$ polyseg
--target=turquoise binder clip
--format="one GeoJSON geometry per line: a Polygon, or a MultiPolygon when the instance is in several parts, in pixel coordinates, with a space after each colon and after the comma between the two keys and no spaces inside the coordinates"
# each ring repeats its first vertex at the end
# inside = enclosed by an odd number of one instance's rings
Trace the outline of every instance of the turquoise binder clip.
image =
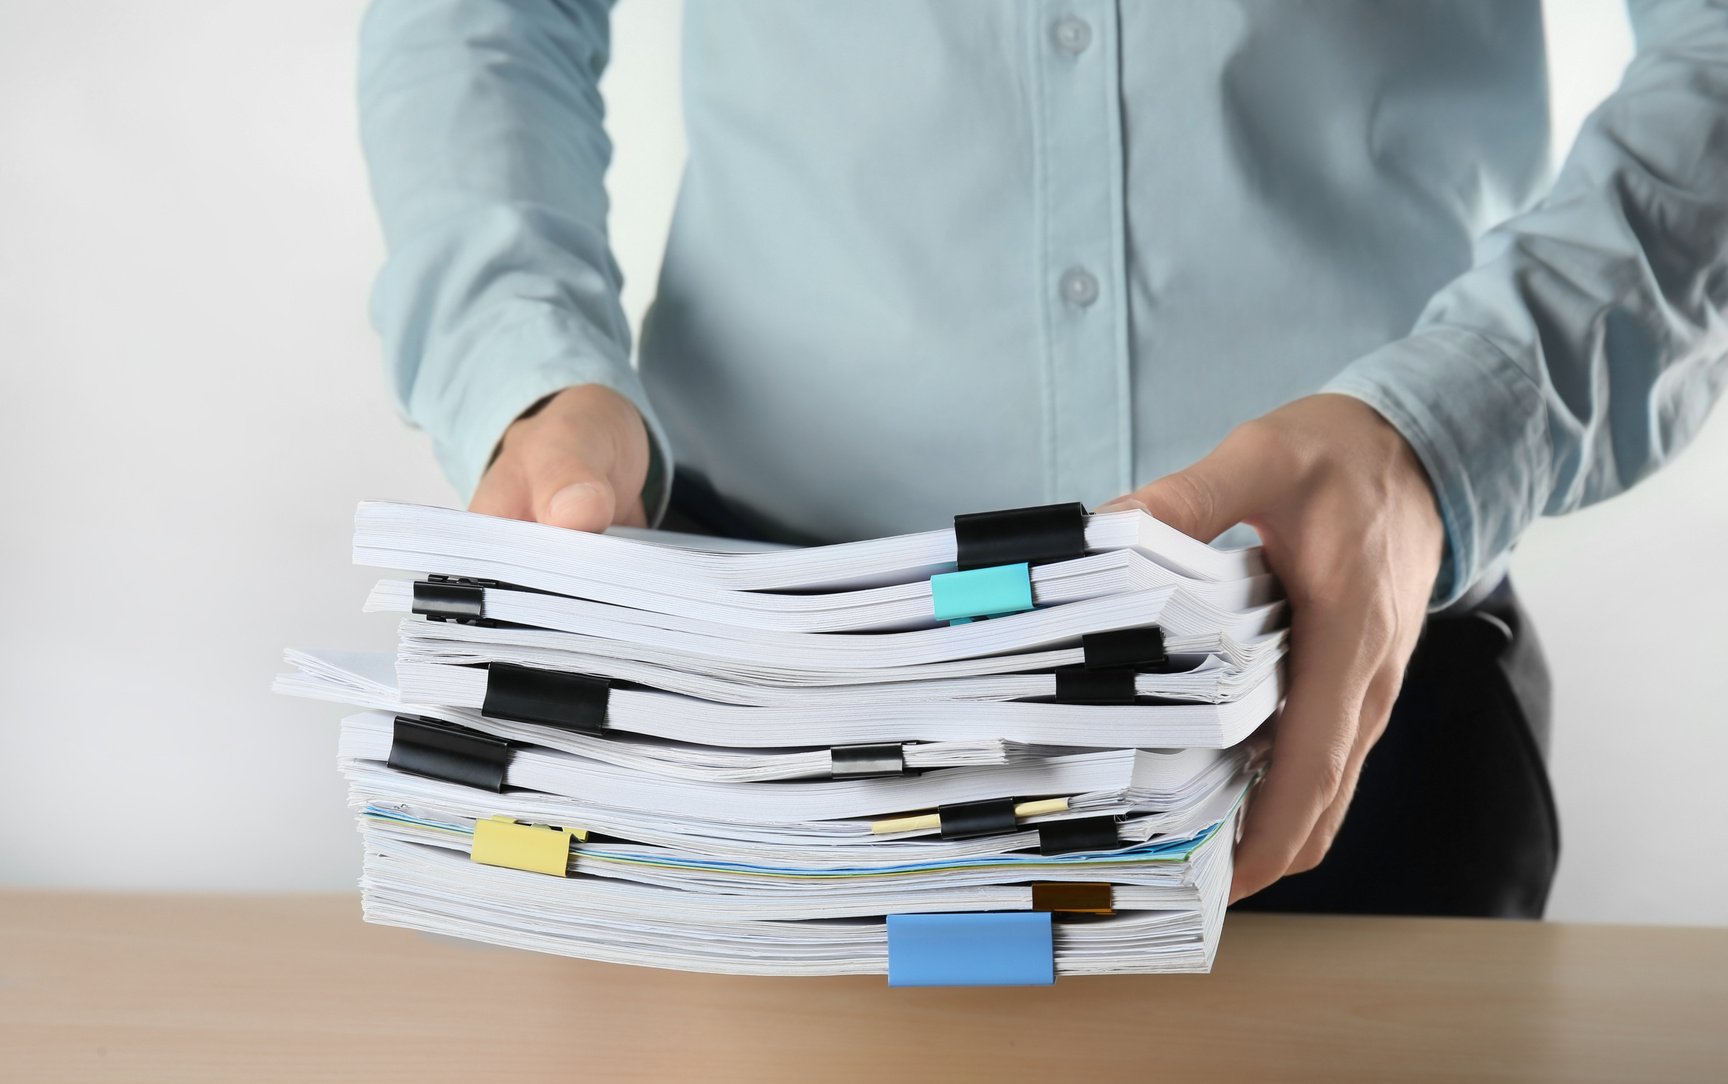
{"type": "Polygon", "coordinates": [[[934,618],[954,622],[959,619],[1010,614],[1034,609],[1028,563],[1019,563],[965,571],[933,575],[930,579],[934,618]]]}
{"type": "Polygon", "coordinates": [[[1051,916],[1050,912],[1004,912],[996,913],[887,915],[889,958],[888,982],[890,986],[959,986],[1052,985],[1055,977],[1051,916]]]}

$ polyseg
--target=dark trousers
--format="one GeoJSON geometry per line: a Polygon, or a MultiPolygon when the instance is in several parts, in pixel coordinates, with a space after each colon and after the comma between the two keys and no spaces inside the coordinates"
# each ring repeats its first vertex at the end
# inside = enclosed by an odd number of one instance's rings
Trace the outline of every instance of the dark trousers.
{"type": "MultiPolygon", "coordinates": [[[[1348,817],[1320,867],[1289,877],[1237,905],[1237,910],[1541,918],[1558,860],[1558,823],[1545,765],[1550,716],[1550,685],[1546,662],[1534,630],[1507,581],[1467,613],[1429,619],[1407,670],[1406,680],[1384,734],[1367,757],[1348,817]]],[[[700,483],[678,478],[663,528],[734,537],[761,537],[700,483]]]]}
{"type": "Polygon", "coordinates": [[[1238,910],[1541,918],[1555,873],[1559,846],[1558,821],[1545,765],[1551,699],[1548,669],[1536,635],[1507,580],[1469,613],[1428,620],[1385,732],[1366,759],[1351,809],[1328,855],[1316,869],[1289,877],[1237,905],[1238,910]]]}

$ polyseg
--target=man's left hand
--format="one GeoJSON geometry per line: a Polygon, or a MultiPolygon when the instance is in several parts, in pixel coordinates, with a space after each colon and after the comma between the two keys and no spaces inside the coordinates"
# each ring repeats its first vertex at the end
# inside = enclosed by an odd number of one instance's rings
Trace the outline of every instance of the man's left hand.
{"type": "Polygon", "coordinates": [[[1321,863],[1342,823],[1366,755],[1386,725],[1423,622],[1442,556],[1443,530],[1428,477],[1409,444],[1373,408],[1351,397],[1323,394],[1300,399],[1234,429],[1214,451],[1193,465],[1097,508],[1099,512],[1137,506],[1198,540],[1209,541],[1240,521],[1258,529],[1268,564],[1288,593],[1291,627],[1288,697],[1274,728],[1273,763],[1252,804],[1236,859],[1232,902],[1321,863]]]}

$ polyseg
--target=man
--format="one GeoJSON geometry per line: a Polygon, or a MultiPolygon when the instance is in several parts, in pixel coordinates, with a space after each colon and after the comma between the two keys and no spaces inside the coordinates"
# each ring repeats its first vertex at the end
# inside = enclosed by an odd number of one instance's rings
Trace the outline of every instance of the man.
{"type": "Polygon", "coordinates": [[[1545,66],[1538,0],[1459,0],[1444,4],[1235,2],[690,2],[685,13],[686,176],[636,376],[605,236],[605,141],[597,82],[608,52],[605,3],[377,0],[365,25],[361,85],[365,143],[391,254],[373,300],[401,403],[477,510],[587,529],[660,520],[669,499],[685,521],[773,538],[826,541],[939,526],[955,512],[1074,500],[1138,505],[1200,539],[1256,528],[1291,600],[1290,695],[1276,725],[1276,762],[1250,810],[1233,894],[1282,908],[1540,916],[1558,853],[1541,752],[1547,729],[1546,670],[1504,577],[1509,551],[1531,520],[1613,495],[1665,463],[1696,431],[1728,376],[1728,8],[1705,0],[1632,3],[1638,57],[1549,182],[1545,66]]]}

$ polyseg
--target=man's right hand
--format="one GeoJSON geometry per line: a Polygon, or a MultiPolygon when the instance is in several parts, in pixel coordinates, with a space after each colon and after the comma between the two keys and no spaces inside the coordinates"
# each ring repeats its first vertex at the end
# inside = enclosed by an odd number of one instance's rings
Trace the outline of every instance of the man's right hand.
{"type": "Polygon", "coordinates": [[[647,428],[634,404],[608,387],[590,384],[568,388],[542,401],[511,424],[502,437],[497,456],[485,472],[470,504],[470,511],[596,532],[615,524],[647,526],[641,495],[650,461],[647,428]]]}

